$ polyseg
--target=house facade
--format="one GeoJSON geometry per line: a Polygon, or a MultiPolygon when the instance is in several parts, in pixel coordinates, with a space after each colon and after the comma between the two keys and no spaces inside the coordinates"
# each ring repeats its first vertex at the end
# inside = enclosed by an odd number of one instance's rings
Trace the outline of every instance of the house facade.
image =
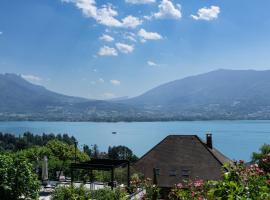
{"type": "Polygon", "coordinates": [[[212,134],[206,134],[206,142],[202,141],[197,135],[170,135],[168,136],[138,160],[134,165],[135,169],[139,172],[143,174],[145,178],[153,178],[155,172],[158,186],[166,188],[172,187],[176,184],[185,180],[192,179],[217,180],[221,178],[222,174],[222,168],[223,164],[230,161],[229,159],[213,147],[212,138],[212,134]]]}

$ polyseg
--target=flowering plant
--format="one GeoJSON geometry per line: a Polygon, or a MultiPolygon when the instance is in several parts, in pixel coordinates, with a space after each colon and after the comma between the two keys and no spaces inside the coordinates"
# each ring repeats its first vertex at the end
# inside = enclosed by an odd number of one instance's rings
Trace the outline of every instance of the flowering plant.
{"type": "Polygon", "coordinates": [[[171,191],[169,194],[169,199],[174,200],[179,200],[177,199],[186,200],[202,200],[207,198],[208,184],[208,183],[201,179],[197,179],[193,181],[192,180],[181,182],[175,185],[175,186],[171,191]]]}
{"type": "Polygon", "coordinates": [[[223,167],[226,171],[223,176],[222,180],[216,181],[204,181],[200,179],[192,181],[188,181],[187,183],[180,183],[175,186],[171,191],[169,195],[169,199],[174,200],[209,200],[226,199],[233,200],[237,199],[242,200],[270,200],[270,174],[261,169],[258,164],[254,164],[247,167],[243,161],[240,161],[233,164],[227,164],[223,167]]]}

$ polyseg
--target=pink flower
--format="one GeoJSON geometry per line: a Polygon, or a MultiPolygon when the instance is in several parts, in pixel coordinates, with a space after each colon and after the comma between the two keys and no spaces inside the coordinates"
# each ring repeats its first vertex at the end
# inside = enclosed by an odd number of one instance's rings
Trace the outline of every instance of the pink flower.
{"type": "Polygon", "coordinates": [[[181,183],[179,183],[175,186],[177,186],[177,188],[183,188],[183,184],[181,183]]]}
{"type": "Polygon", "coordinates": [[[194,187],[201,187],[203,184],[204,182],[201,178],[200,180],[196,180],[194,183],[194,187]]]}

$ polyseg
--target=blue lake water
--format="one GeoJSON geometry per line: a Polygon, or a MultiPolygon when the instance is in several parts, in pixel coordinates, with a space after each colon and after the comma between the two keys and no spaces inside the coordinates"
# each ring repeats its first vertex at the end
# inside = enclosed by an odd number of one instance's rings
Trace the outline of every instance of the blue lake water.
{"type": "Polygon", "coordinates": [[[213,135],[213,145],[231,159],[243,159],[248,161],[252,152],[257,151],[262,144],[266,143],[270,144],[270,121],[266,120],[264,121],[207,121],[173,122],[137,122],[127,123],[123,122],[115,123],[74,122],[0,122],[0,132],[7,132],[17,134],[21,134],[24,132],[29,131],[36,134],[49,133],[67,133],[74,136],[78,139],[80,145],[87,144],[87,145],[98,144],[100,151],[107,151],[108,145],[124,145],[129,147],[136,155],[141,156],[168,135],[173,134],[195,134],[205,140],[205,133],[210,131],[213,135]],[[111,134],[115,131],[118,134],[111,134]]]}

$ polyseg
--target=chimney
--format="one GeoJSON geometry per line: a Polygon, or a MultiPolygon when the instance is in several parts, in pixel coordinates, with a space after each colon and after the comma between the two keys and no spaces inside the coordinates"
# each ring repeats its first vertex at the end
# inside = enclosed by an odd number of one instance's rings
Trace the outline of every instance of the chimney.
{"type": "Polygon", "coordinates": [[[213,147],[212,138],[212,134],[211,133],[207,133],[206,136],[206,144],[208,148],[212,149],[213,147]]]}

